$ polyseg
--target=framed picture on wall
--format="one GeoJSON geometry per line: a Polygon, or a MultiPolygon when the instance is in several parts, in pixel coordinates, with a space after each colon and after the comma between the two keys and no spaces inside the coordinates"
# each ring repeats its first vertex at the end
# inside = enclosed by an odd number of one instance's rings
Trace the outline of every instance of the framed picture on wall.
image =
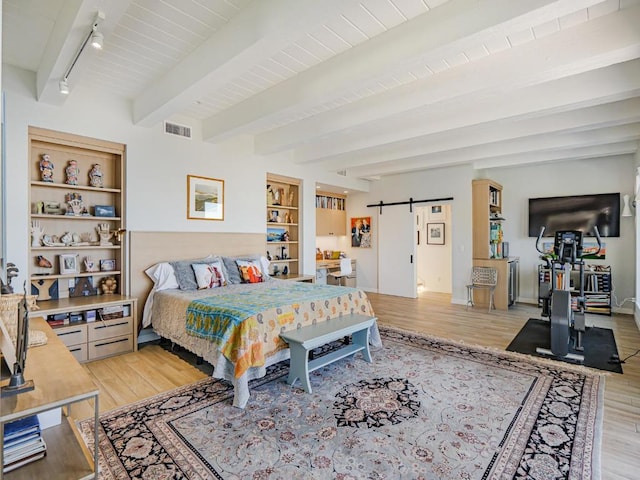
{"type": "Polygon", "coordinates": [[[191,175],[187,175],[187,219],[224,220],[224,180],[191,175]]]}
{"type": "Polygon", "coordinates": [[[350,220],[351,230],[351,246],[354,247],[369,248],[372,246],[371,241],[371,217],[355,217],[350,220]]]}
{"type": "Polygon", "coordinates": [[[432,222],[439,222],[445,220],[445,209],[443,205],[433,205],[428,208],[428,220],[432,222]]]}
{"type": "Polygon", "coordinates": [[[427,223],[427,244],[432,245],[445,245],[445,223],[427,223]]]}

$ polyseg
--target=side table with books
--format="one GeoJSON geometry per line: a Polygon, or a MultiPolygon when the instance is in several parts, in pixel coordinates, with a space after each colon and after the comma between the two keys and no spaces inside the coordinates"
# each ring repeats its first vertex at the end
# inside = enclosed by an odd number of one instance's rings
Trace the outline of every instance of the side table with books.
{"type": "MultiPolygon", "coordinates": [[[[30,318],[30,328],[44,332],[47,337],[47,344],[28,348],[24,377],[28,380],[34,380],[35,390],[1,398],[0,410],[0,465],[14,463],[15,468],[6,474],[6,479],[31,479],[40,478],[69,480],[76,479],[98,478],[98,463],[97,448],[91,456],[85,446],[79,442],[73,423],[66,418],[58,425],[41,431],[42,443],[38,447],[36,442],[23,449],[22,453],[28,452],[34,456],[46,452],[42,458],[18,466],[17,454],[11,450],[12,435],[16,435],[15,430],[21,430],[23,441],[28,442],[28,430],[32,435],[40,428],[29,427],[19,428],[33,421],[32,416],[61,407],[70,407],[73,403],[86,400],[93,401],[95,426],[94,444],[98,442],[99,390],[85,370],[42,317],[30,318]],[[43,444],[47,445],[46,450],[37,451],[43,444]],[[15,420],[25,422],[16,425],[15,420]],[[10,455],[5,463],[5,454],[10,455]]],[[[0,480],[4,478],[4,469],[0,469],[0,480]]],[[[3,377],[1,385],[8,383],[8,379],[3,377]]]]}
{"type": "Polygon", "coordinates": [[[3,454],[3,472],[7,473],[29,463],[43,458],[46,454],[46,444],[43,438],[39,420],[37,415],[32,415],[6,424],[4,428],[3,454]]]}

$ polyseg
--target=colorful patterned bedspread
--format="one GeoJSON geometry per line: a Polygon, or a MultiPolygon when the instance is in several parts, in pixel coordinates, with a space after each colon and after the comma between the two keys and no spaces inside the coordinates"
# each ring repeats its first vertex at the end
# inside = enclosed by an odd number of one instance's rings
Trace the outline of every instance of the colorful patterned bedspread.
{"type": "Polygon", "coordinates": [[[241,376],[251,367],[264,366],[266,357],[288,346],[280,339],[279,335],[282,331],[303,326],[337,317],[341,314],[357,313],[373,315],[370,303],[365,293],[355,288],[331,286],[289,281],[272,281],[261,284],[262,288],[228,294],[217,291],[214,296],[191,301],[187,309],[187,334],[207,339],[217,344],[226,358],[234,364],[236,379],[241,376]]]}

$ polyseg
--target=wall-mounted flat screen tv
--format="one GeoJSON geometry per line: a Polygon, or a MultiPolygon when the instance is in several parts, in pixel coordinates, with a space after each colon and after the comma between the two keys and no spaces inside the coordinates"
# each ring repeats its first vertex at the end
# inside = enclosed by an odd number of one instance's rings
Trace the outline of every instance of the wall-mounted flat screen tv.
{"type": "Polygon", "coordinates": [[[545,227],[544,236],[554,236],[554,231],[565,230],[581,230],[585,236],[595,236],[593,227],[597,226],[601,237],[620,237],[620,193],[609,193],[607,194],[599,194],[557,197],[535,198],[529,199],[529,237],[535,237],[539,235],[541,226],[545,227]]]}

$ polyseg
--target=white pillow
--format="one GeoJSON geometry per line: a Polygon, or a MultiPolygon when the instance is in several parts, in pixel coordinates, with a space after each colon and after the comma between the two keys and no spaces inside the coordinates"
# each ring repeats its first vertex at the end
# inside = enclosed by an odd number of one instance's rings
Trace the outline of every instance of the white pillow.
{"type": "Polygon", "coordinates": [[[221,261],[216,261],[216,262],[197,264],[192,264],[196,279],[198,289],[207,289],[221,287],[226,285],[227,281],[224,274],[224,269],[221,261]]]}
{"type": "Polygon", "coordinates": [[[267,256],[261,256],[260,259],[260,266],[264,277],[269,277],[270,268],[270,261],[265,257],[267,256]]]}
{"type": "Polygon", "coordinates": [[[167,262],[161,262],[145,270],[145,272],[154,282],[154,289],[157,291],[169,289],[175,289],[180,288],[176,278],[173,267],[167,262]]]}

